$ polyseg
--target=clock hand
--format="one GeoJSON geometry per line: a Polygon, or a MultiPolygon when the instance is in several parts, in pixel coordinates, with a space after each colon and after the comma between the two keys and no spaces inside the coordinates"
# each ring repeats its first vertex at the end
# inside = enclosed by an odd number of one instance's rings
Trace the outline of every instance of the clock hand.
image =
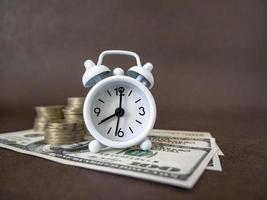
{"type": "Polygon", "coordinates": [[[107,117],[99,122],[98,125],[99,125],[108,120],[116,116],[118,114],[115,113],[111,115],[112,116],[107,117]]]}
{"type": "Polygon", "coordinates": [[[118,116],[116,127],[115,134],[116,137],[117,135],[119,124],[120,116],[118,116]]]}
{"type": "Polygon", "coordinates": [[[122,92],[123,94],[122,88],[119,89],[120,95],[119,107],[121,110],[122,104],[122,92]]]}
{"type": "Polygon", "coordinates": [[[116,137],[118,133],[118,130],[120,118],[124,113],[124,110],[122,108],[122,97],[124,89],[125,88],[120,87],[119,90],[120,95],[119,106],[118,110],[121,111],[123,111],[117,114],[118,117],[116,126],[115,135],[116,137]]]}

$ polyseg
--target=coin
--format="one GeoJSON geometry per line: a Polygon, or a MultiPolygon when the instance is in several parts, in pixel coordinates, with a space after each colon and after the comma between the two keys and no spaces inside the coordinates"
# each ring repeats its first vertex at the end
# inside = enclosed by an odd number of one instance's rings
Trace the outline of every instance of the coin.
{"type": "Polygon", "coordinates": [[[85,99],[84,97],[68,97],[67,99],[68,105],[77,105],[82,104],[83,106],[85,99]]]}
{"type": "Polygon", "coordinates": [[[60,145],[77,143],[83,141],[84,135],[84,128],[83,124],[79,123],[69,122],[65,120],[54,120],[56,121],[49,122],[46,127],[45,130],[45,135],[44,140],[46,143],[60,145]]]}
{"type": "Polygon", "coordinates": [[[66,107],[63,110],[65,120],[69,122],[84,123],[83,114],[83,106],[85,98],[83,97],[68,97],[67,102],[68,103],[66,107]]]}
{"type": "Polygon", "coordinates": [[[57,105],[53,106],[37,106],[35,107],[36,113],[36,117],[34,121],[33,129],[37,132],[40,133],[44,133],[47,123],[53,120],[60,119],[64,118],[63,117],[62,110],[64,107],[63,105],[57,105]]]}
{"type": "Polygon", "coordinates": [[[68,97],[66,106],[61,105],[49,106],[35,106],[36,113],[36,117],[34,121],[34,125],[33,127],[36,132],[40,133],[44,133],[44,142],[51,144],[58,144],[58,145],[75,143],[83,141],[85,133],[89,133],[85,125],[83,117],[83,106],[85,98],[83,97],[68,97]]]}

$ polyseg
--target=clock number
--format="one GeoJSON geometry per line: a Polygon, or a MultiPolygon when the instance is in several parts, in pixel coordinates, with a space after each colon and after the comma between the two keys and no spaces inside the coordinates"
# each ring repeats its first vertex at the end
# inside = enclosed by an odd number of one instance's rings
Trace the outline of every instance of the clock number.
{"type": "Polygon", "coordinates": [[[98,117],[101,111],[101,109],[97,107],[94,109],[94,112],[98,117]]]}
{"type": "Polygon", "coordinates": [[[116,134],[115,135],[115,136],[122,137],[124,136],[124,133],[121,129],[121,127],[116,134]]]}
{"type": "Polygon", "coordinates": [[[145,115],[145,111],[144,107],[139,107],[140,113],[139,111],[139,115],[144,116],[145,115]]]}
{"type": "Polygon", "coordinates": [[[124,96],[124,94],[125,88],[123,87],[118,87],[120,88],[115,88],[114,91],[116,92],[116,96],[118,96],[118,94],[122,93],[122,96],[124,96]]]}

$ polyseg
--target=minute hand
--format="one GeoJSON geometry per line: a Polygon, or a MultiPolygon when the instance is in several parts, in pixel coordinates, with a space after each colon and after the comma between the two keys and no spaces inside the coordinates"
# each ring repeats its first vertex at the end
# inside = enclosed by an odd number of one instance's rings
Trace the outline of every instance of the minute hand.
{"type": "Polygon", "coordinates": [[[116,113],[114,113],[114,114],[100,121],[98,124],[99,125],[104,122],[116,116],[116,113]]]}

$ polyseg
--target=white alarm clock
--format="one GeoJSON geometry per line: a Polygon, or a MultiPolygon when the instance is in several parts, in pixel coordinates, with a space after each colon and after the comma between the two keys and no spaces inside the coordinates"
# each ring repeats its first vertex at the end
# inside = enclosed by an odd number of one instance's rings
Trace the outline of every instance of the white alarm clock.
{"type": "Polygon", "coordinates": [[[151,141],[146,137],[154,125],[156,117],[156,107],[154,99],[149,90],[151,89],[154,83],[154,79],[151,71],[153,67],[151,63],[147,63],[142,67],[139,56],[134,52],[118,50],[108,50],[101,53],[98,60],[97,65],[95,65],[93,61],[87,59],[84,63],[86,70],[83,76],[82,80],[85,87],[92,87],[85,99],[83,111],[84,119],[86,126],[90,133],[95,139],[89,143],[89,150],[92,152],[98,152],[105,147],[120,148],[126,148],[135,145],[140,145],[141,150],[149,150],[152,145],[151,141]],[[112,73],[108,67],[102,65],[103,57],[111,54],[118,54],[132,56],[136,59],[137,66],[131,67],[125,76],[123,69],[119,68],[114,69],[112,73]]]}

